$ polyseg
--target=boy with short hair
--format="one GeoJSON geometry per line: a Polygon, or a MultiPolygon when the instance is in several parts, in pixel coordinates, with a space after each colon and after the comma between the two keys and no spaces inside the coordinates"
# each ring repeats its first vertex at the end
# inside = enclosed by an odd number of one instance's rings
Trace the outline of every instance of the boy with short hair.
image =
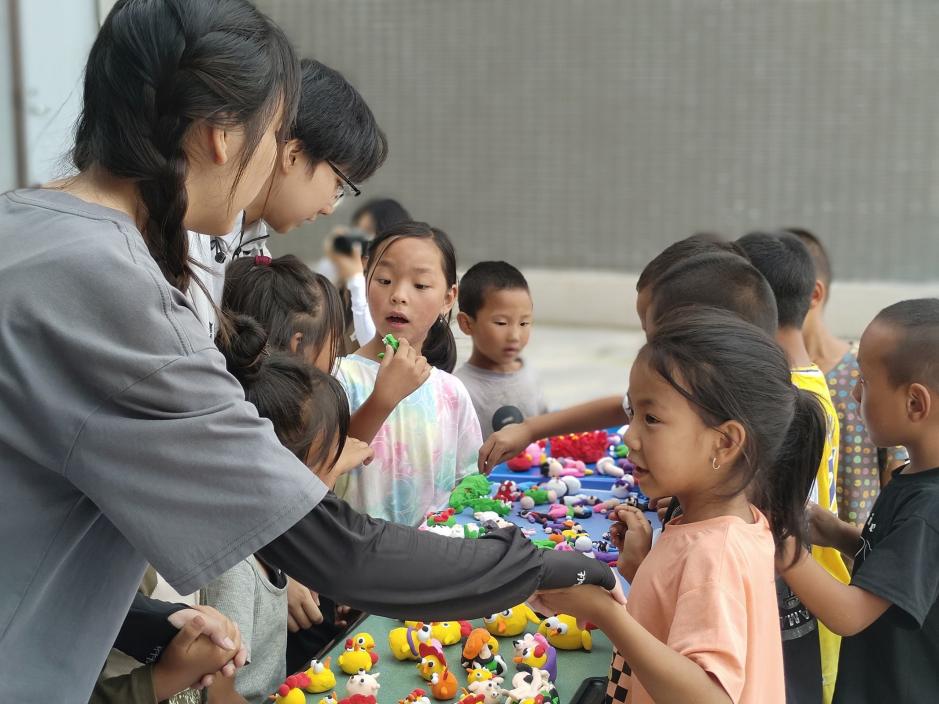
{"type": "Polygon", "coordinates": [[[527,282],[518,269],[503,261],[486,261],[475,264],[461,278],[458,297],[460,311],[457,320],[462,332],[472,338],[473,350],[470,359],[453,373],[466,385],[478,416],[484,440],[493,433],[493,416],[502,407],[513,406],[519,409],[525,418],[542,414],[547,410],[540,384],[520,355],[528,343],[533,319],[533,305],[527,282]]]}
{"type": "MultiPolygon", "coordinates": [[[[833,405],[825,376],[812,361],[805,346],[802,329],[811,301],[816,279],[814,262],[806,246],[792,232],[752,232],[737,241],[752,263],[765,277],[774,293],[778,314],[777,341],[789,358],[794,385],[817,394],[828,418],[829,430],[816,481],[809,497],[837,516],[836,485],[840,431],[837,415],[833,405]]],[[[808,615],[800,608],[783,621],[784,655],[786,659],[787,696],[798,687],[805,687],[806,697],[792,697],[789,701],[806,701],[814,684],[798,674],[806,669],[797,663],[808,657],[804,639],[794,637],[803,627],[799,620],[808,615]],[[792,631],[793,637],[787,641],[787,630],[792,631]]],[[[818,630],[824,703],[831,702],[836,677],[840,638],[820,623],[818,630]]],[[[846,584],[850,577],[840,553],[833,548],[815,545],[812,553],[832,576],[846,584]]]]}
{"type": "Polygon", "coordinates": [[[862,335],[858,357],[861,373],[854,392],[873,442],[880,446],[905,446],[910,454],[910,463],[897,471],[878,497],[863,530],[813,506],[809,512],[813,543],[833,546],[855,559],[850,586],[841,583],[803,553],[793,566],[788,558],[778,564],[786,581],[819,618],[843,638],[834,698],[835,704],[854,704],[934,700],[939,687],[939,668],[935,667],[939,643],[939,410],[939,299],[921,299],[901,302],[882,310],[862,335]]]}

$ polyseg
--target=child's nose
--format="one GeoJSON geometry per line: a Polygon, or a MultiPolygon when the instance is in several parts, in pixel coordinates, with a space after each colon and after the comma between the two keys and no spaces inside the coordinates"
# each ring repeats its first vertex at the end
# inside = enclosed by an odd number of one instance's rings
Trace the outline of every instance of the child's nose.
{"type": "Polygon", "coordinates": [[[627,427],[627,431],[623,437],[623,443],[627,446],[631,453],[640,451],[641,448],[637,431],[634,430],[631,424],[627,427]]]}

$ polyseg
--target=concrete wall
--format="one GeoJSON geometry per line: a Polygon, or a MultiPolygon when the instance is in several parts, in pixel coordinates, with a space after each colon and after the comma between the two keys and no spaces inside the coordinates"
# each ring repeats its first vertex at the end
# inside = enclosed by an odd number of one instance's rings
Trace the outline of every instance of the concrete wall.
{"type": "MultiPolygon", "coordinates": [[[[389,136],[392,153],[386,165],[366,187],[366,195],[398,196],[418,217],[443,227],[455,238],[463,267],[484,258],[504,258],[522,266],[565,269],[596,268],[619,272],[637,271],[668,242],[705,228],[737,235],[756,227],[799,225],[815,230],[832,250],[838,280],[933,280],[939,255],[939,56],[939,3],[927,0],[320,0],[258,0],[257,5],[281,23],[300,50],[340,69],[362,90],[389,136]]],[[[274,245],[315,259],[325,232],[352,211],[274,245]]]]}

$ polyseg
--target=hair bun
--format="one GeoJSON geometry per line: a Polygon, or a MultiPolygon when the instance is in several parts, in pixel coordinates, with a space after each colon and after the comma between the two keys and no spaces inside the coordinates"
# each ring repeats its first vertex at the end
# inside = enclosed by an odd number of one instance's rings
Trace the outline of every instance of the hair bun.
{"type": "Polygon", "coordinates": [[[229,318],[229,331],[226,341],[219,338],[216,342],[226,361],[226,367],[230,373],[244,385],[252,380],[257,374],[266,355],[268,336],[266,331],[256,320],[249,316],[241,314],[231,314],[229,318]]]}

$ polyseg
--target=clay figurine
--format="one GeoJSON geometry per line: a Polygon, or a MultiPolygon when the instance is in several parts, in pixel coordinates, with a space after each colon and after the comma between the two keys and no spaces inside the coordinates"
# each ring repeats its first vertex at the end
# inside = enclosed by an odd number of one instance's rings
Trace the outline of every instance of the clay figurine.
{"type": "Polygon", "coordinates": [[[306,691],[313,694],[326,692],[332,690],[336,687],[336,678],[330,667],[330,662],[331,658],[327,657],[321,662],[315,659],[311,660],[310,667],[305,673],[309,680],[309,684],[305,687],[306,691]]]}
{"type": "Polygon", "coordinates": [[[362,669],[358,673],[350,677],[346,686],[347,696],[359,695],[376,697],[380,686],[377,680],[381,673],[369,673],[362,669]]]}
{"type": "Polygon", "coordinates": [[[344,652],[338,656],[337,661],[341,669],[345,674],[350,675],[356,674],[361,670],[368,672],[372,666],[372,658],[368,651],[358,647],[352,638],[346,640],[344,652]]]}
{"type": "Polygon", "coordinates": [[[493,677],[492,679],[481,681],[476,681],[470,682],[467,687],[471,693],[484,695],[483,704],[502,704],[505,695],[505,691],[502,687],[503,677],[493,677]]]}
{"type": "Polygon", "coordinates": [[[305,673],[298,673],[298,674],[287,677],[284,683],[278,688],[277,692],[273,697],[275,704],[305,704],[306,698],[302,689],[309,685],[309,680],[305,673]]]}
{"type": "Polygon", "coordinates": [[[553,682],[557,681],[557,651],[547,640],[545,636],[539,633],[534,635],[531,643],[525,646],[522,652],[515,657],[514,661],[519,671],[543,670],[547,672],[549,679],[553,682]]]}
{"type": "Polygon", "coordinates": [[[518,635],[525,630],[529,622],[540,625],[540,621],[530,607],[525,603],[490,616],[484,619],[485,628],[493,635],[502,637],[518,635]]]}
{"type": "MultiPolygon", "coordinates": [[[[398,351],[400,342],[390,333],[382,338],[382,343],[386,345],[390,345],[394,351],[398,351]]],[[[378,357],[380,360],[384,358],[385,354],[384,352],[379,352],[378,357]]]]}
{"type": "Polygon", "coordinates": [[[550,644],[556,648],[563,650],[575,650],[582,649],[590,652],[592,646],[592,638],[589,630],[579,628],[574,617],[564,614],[559,614],[544,620],[537,631],[545,636],[550,644]]]}
{"type": "Polygon", "coordinates": [[[506,670],[506,664],[502,657],[498,655],[499,644],[495,637],[485,628],[476,628],[469,635],[463,649],[461,665],[467,670],[472,669],[474,665],[478,665],[493,672],[494,675],[502,675],[506,670]]]}

